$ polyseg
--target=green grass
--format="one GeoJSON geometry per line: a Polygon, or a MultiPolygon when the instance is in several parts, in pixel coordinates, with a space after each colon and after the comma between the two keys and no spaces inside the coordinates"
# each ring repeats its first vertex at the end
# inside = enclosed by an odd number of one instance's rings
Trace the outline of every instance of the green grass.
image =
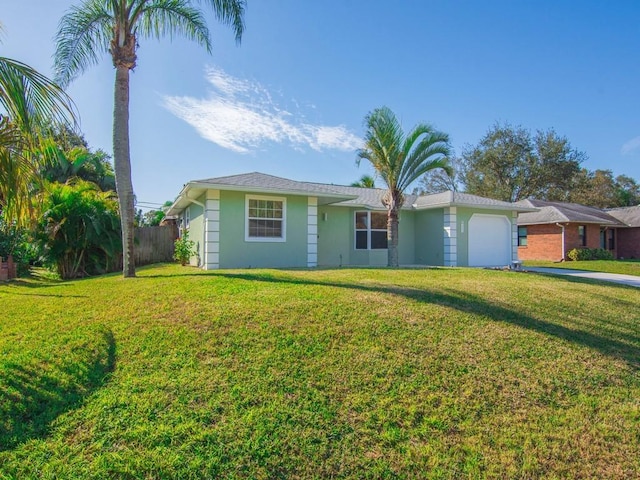
{"type": "Polygon", "coordinates": [[[468,269],[394,270],[390,269],[200,271],[189,267],[161,266],[139,269],[139,278],[125,280],[116,275],[68,282],[33,279],[0,286],[0,478],[184,479],[207,478],[558,478],[638,478],[640,474],[640,289],[512,272],[468,269]]]}
{"type": "Polygon", "coordinates": [[[555,262],[547,261],[537,261],[532,260],[524,262],[525,267],[542,267],[559,268],[590,271],[640,276],[640,260],[600,260],[578,261],[555,262]]]}

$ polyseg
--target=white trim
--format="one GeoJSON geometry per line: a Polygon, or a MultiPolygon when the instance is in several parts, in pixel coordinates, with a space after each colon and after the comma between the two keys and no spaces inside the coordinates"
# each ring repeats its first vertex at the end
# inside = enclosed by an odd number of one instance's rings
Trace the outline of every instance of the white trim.
{"type": "Polygon", "coordinates": [[[512,249],[512,253],[511,257],[513,262],[518,262],[519,260],[518,250],[519,246],[519,228],[523,228],[527,229],[527,235],[528,233],[527,226],[522,225],[518,225],[517,220],[518,214],[515,210],[512,213],[511,225],[512,223],[512,243],[511,247],[512,249]]]}
{"type": "Polygon", "coordinates": [[[286,219],[287,203],[285,197],[280,197],[263,195],[245,194],[245,242],[252,242],[281,243],[286,242],[286,219]],[[249,200],[264,200],[282,202],[282,219],[272,219],[274,220],[278,220],[282,222],[281,237],[249,237],[249,200]]]}
{"type": "Polygon", "coordinates": [[[307,267],[317,267],[318,235],[318,230],[317,226],[318,220],[318,206],[317,208],[318,201],[317,197],[308,197],[307,218],[307,267]]]}
{"type": "Polygon", "coordinates": [[[204,256],[202,268],[206,270],[219,269],[220,245],[220,192],[217,190],[208,190],[205,195],[204,214],[204,256]]]}
{"type": "Polygon", "coordinates": [[[449,207],[444,209],[443,219],[444,221],[444,266],[457,266],[457,207],[449,207]]]}

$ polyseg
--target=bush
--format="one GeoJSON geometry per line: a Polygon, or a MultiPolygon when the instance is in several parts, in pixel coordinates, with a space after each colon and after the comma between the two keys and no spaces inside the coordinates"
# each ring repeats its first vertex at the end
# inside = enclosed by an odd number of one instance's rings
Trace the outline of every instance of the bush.
{"type": "Polygon", "coordinates": [[[122,250],[119,216],[117,210],[117,203],[111,192],[101,192],[94,183],[77,180],[76,182],[63,184],[57,183],[47,184],[42,223],[38,234],[43,254],[43,259],[46,265],[55,269],[62,279],[67,279],[105,273],[114,270],[122,250]]]}
{"type": "Polygon", "coordinates": [[[29,273],[29,266],[35,262],[39,256],[38,248],[32,241],[30,232],[26,229],[7,224],[0,213],[0,257],[5,259],[11,254],[17,266],[18,276],[23,276],[29,273]]]}
{"type": "Polygon", "coordinates": [[[575,248],[568,252],[567,257],[571,260],[575,261],[596,260],[613,260],[614,258],[612,252],[608,250],[600,248],[594,249],[585,248],[579,249],[575,248]]]}
{"type": "Polygon", "coordinates": [[[189,262],[191,257],[195,254],[195,242],[188,239],[188,231],[184,231],[183,235],[175,241],[174,248],[174,259],[180,262],[184,266],[189,262]]]}

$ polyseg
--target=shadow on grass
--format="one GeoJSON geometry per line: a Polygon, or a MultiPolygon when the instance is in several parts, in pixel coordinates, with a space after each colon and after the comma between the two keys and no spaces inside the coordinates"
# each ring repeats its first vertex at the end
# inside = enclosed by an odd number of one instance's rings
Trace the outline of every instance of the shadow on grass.
{"type": "MultiPolygon", "coordinates": [[[[215,276],[251,281],[306,285],[351,289],[363,291],[397,295],[416,301],[444,306],[463,312],[486,316],[494,321],[504,322],[590,348],[610,357],[625,361],[632,369],[640,369],[640,336],[634,335],[625,335],[625,342],[583,330],[574,329],[546,320],[527,315],[520,311],[495,304],[477,295],[455,291],[447,291],[441,292],[430,290],[425,290],[409,287],[377,286],[335,282],[327,282],[295,278],[283,278],[266,273],[223,273],[217,272],[215,276]]],[[[618,287],[635,288],[618,285],[618,287]]]]}
{"type": "Polygon", "coordinates": [[[116,355],[116,346],[113,334],[110,330],[102,329],[93,340],[92,345],[85,348],[89,351],[84,361],[69,361],[61,365],[57,364],[45,369],[35,361],[29,367],[14,362],[0,363],[1,376],[0,380],[0,452],[10,449],[30,439],[41,438],[47,434],[51,424],[58,416],[79,406],[86,397],[104,384],[109,373],[115,369],[116,355]]]}

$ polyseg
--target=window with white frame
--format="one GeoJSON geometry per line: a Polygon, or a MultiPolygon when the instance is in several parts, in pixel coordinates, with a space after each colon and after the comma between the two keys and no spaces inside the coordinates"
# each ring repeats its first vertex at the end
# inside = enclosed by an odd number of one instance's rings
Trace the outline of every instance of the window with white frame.
{"type": "Polygon", "coordinates": [[[184,228],[188,230],[190,225],[190,206],[187,206],[184,212],[184,228]]]}
{"type": "Polygon", "coordinates": [[[359,211],[355,213],[355,249],[361,250],[382,249],[387,249],[387,212],[381,212],[359,211]]]}
{"type": "Polygon", "coordinates": [[[286,199],[283,197],[276,197],[258,196],[246,195],[246,213],[245,236],[245,241],[264,241],[281,242],[286,240],[286,199]]]}

